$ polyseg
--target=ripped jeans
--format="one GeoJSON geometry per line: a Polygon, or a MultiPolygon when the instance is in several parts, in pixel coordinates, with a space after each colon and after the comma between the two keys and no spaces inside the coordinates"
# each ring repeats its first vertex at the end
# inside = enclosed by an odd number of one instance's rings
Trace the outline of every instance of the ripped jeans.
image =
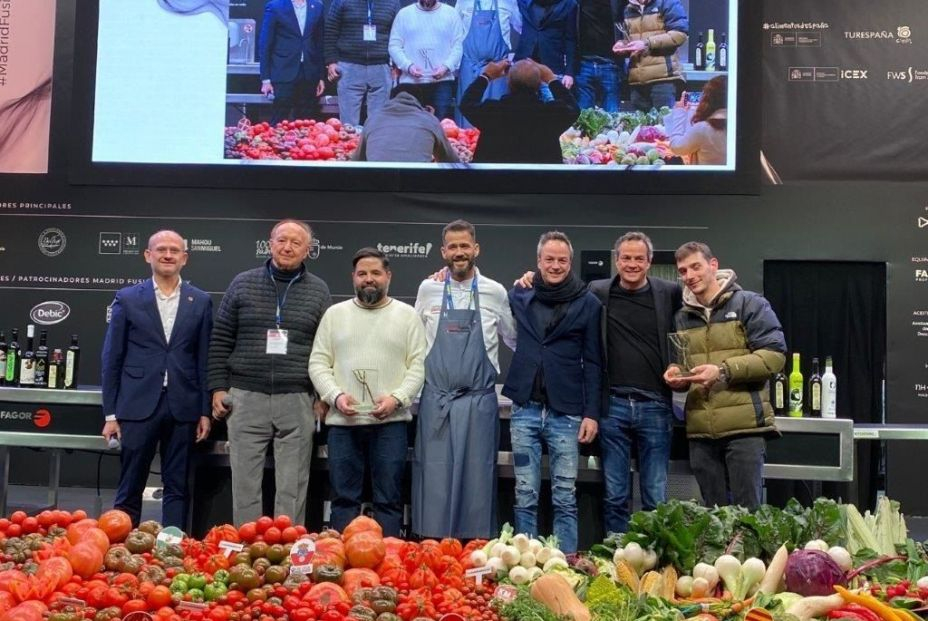
{"type": "Polygon", "coordinates": [[[560,414],[537,402],[530,401],[521,406],[513,404],[510,425],[511,440],[514,462],[515,486],[515,531],[534,537],[538,535],[537,528],[537,509],[541,486],[542,441],[548,450],[553,510],[553,530],[558,539],[560,549],[566,553],[577,552],[577,505],[575,489],[579,455],[578,434],[582,417],[560,414]]]}

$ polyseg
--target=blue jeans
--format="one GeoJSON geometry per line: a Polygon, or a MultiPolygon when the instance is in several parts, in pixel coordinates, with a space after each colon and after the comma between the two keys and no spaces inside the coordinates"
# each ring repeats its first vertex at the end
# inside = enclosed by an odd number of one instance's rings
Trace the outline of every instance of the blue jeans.
{"type": "Polygon", "coordinates": [[[635,397],[620,397],[612,395],[610,399],[609,413],[600,423],[599,428],[605,486],[604,511],[604,525],[607,532],[626,532],[629,518],[631,494],[630,458],[632,442],[636,443],[638,451],[638,465],[642,503],[644,510],[651,510],[666,499],[666,485],[672,433],[672,407],[667,403],[635,397]]]}
{"type": "Polygon", "coordinates": [[[452,118],[453,110],[452,102],[453,100],[453,81],[449,80],[444,80],[437,82],[413,85],[411,90],[413,94],[423,106],[430,105],[434,110],[434,115],[439,119],[452,118]]]}
{"type": "Polygon", "coordinates": [[[403,505],[403,488],[407,457],[407,422],[395,422],[380,425],[330,426],[327,433],[329,479],[332,494],[331,509],[331,527],[340,531],[360,513],[364,483],[365,464],[369,465],[372,485],[374,518],[381,524],[385,536],[400,536],[402,527],[403,505]]]}
{"type": "Polygon", "coordinates": [[[618,65],[613,62],[591,57],[586,57],[581,60],[579,73],[576,80],[578,105],[582,109],[587,109],[598,105],[606,111],[612,113],[619,111],[621,79],[618,65]]]}
{"type": "Polygon", "coordinates": [[[651,84],[640,84],[631,86],[630,96],[630,100],[634,108],[644,112],[648,112],[653,108],[660,110],[661,107],[665,106],[669,108],[673,108],[676,102],[676,87],[674,82],[658,82],[651,84]]]}
{"type": "Polygon", "coordinates": [[[582,417],[560,414],[536,402],[531,401],[522,406],[513,404],[510,429],[514,463],[515,483],[515,531],[537,537],[537,510],[541,484],[542,441],[548,449],[553,508],[553,530],[558,539],[560,549],[566,553],[577,551],[577,506],[575,488],[579,458],[578,435],[582,417]]]}

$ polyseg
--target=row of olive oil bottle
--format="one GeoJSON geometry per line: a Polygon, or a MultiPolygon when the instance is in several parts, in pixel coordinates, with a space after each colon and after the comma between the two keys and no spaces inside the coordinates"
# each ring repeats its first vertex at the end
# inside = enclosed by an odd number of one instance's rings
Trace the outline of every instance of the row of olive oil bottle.
{"type": "Polygon", "coordinates": [[[31,324],[27,326],[26,344],[25,349],[19,344],[19,329],[12,329],[10,341],[7,342],[5,333],[0,330],[0,385],[12,387],[62,389],[76,389],[80,359],[80,349],[77,335],[72,335],[71,344],[66,350],[58,349],[50,350],[47,344],[47,330],[41,330],[38,344],[35,348],[35,326],[31,324]]]}
{"type": "Polygon", "coordinates": [[[825,372],[820,374],[819,358],[812,358],[812,374],[806,381],[801,371],[800,354],[793,352],[791,370],[788,377],[782,370],[771,378],[771,399],[775,414],[781,416],[801,417],[806,416],[828,418],[836,418],[836,398],[837,384],[831,355],[826,357],[825,372]]]}

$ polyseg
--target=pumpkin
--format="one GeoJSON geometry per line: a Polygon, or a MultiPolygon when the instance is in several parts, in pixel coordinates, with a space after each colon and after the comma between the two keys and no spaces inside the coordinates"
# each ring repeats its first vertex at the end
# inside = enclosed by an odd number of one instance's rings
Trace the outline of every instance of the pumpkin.
{"type": "Polygon", "coordinates": [[[346,526],[343,532],[342,537],[346,543],[357,534],[370,531],[376,533],[378,537],[383,538],[383,533],[382,528],[376,521],[369,517],[363,515],[359,515],[346,526]]]}
{"type": "Polygon", "coordinates": [[[385,558],[385,545],[382,536],[379,535],[372,531],[365,531],[354,535],[346,542],[345,549],[348,562],[351,567],[360,568],[374,568],[385,558]]]}
{"type": "Polygon", "coordinates": [[[352,596],[358,588],[367,587],[375,587],[380,585],[380,578],[376,572],[370,569],[364,568],[353,568],[345,571],[342,578],[341,585],[349,596],[352,596]]]}
{"type": "Polygon", "coordinates": [[[98,528],[89,528],[82,534],[77,543],[89,542],[96,546],[101,552],[101,554],[105,554],[110,548],[110,541],[105,532],[98,528]]]}
{"type": "Polygon", "coordinates": [[[103,565],[103,560],[104,554],[94,543],[87,541],[82,541],[70,549],[68,559],[75,574],[87,579],[100,570],[103,565]]]}
{"type": "Polygon", "coordinates": [[[109,539],[110,543],[119,543],[125,540],[127,536],[132,529],[132,524],[130,516],[122,510],[117,509],[113,509],[103,513],[98,520],[97,527],[103,531],[109,539]]]}
{"type": "Polygon", "coordinates": [[[350,599],[345,591],[339,586],[331,582],[325,582],[313,585],[303,598],[303,600],[312,603],[318,603],[324,607],[326,607],[330,604],[341,602],[348,602],[350,599]]]}
{"type": "Polygon", "coordinates": [[[71,544],[77,544],[84,532],[89,529],[97,527],[97,520],[90,518],[85,518],[69,525],[67,529],[67,538],[71,544]]]}
{"type": "Polygon", "coordinates": [[[541,575],[533,582],[530,591],[531,597],[544,605],[552,612],[559,617],[569,617],[576,621],[591,621],[590,611],[578,598],[570,584],[563,576],[553,573],[541,575]]]}
{"type": "Polygon", "coordinates": [[[316,548],[313,560],[313,564],[332,564],[343,570],[346,563],[346,552],[344,543],[339,539],[332,538],[316,539],[316,548]]]}

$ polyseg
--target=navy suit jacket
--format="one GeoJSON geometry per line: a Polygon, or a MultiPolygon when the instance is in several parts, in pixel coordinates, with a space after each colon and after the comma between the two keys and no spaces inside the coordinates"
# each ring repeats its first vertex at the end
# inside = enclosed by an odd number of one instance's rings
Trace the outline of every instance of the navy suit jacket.
{"type": "Polygon", "coordinates": [[[165,338],[152,279],[147,279],[141,283],[119,290],[112,305],[112,312],[104,343],[102,357],[102,383],[104,415],[116,414],[117,420],[140,421],[152,415],[160,399],[165,371],[168,375],[167,398],[172,414],[176,420],[192,422],[210,414],[210,399],[206,379],[208,347],[212,326],[212,302],[209,295],[186,282],[182,282],[177,314],[169,343],[165,338]]]}
{"type": "Polygon", "coordinates": [[[557,0],[541,17],[533,0],[517,0],[522,18],[523,27],[515,53],[514,60],[531,58],[549,67],[555,74],[576,76],[578,68],[577,55],[578,0],[557,0]]]}
{"type": "Polygon", "coordinates": [[[548,405],[558,413],[587,417],[598,420],[602,406],[601,391],[603,354],[601,346],[600,327],[601,304],[595,295],[589,292],[571,302],[564,317],[548,336],[539,332],[530,309],[536,290],[516,287],[509,291],[510,306],[517,324],[517,345],[502,393],[520,406],[530,400],[534,379],[540,365],[543,369],[548,405]]]}
{"type": "Polygon", "coordinates": [[[260,76],[262,80],[289,82],[298,79],[302,59],[306,66],[306,78],[314,83],[322,79],[324,74],[324,9],[322,0],[306,0],[307,12],[305,30],[301,33],[292,0],[270,0],[266,6],[260,33],[259,44],[260,76]]]}

